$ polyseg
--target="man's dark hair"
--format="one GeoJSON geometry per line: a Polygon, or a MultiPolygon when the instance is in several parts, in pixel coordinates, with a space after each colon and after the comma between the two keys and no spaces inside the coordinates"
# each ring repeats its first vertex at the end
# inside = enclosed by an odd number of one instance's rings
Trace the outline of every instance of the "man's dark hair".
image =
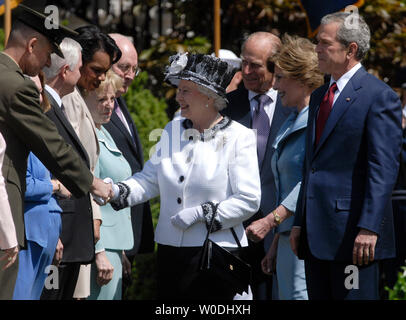
{"type": "Polygon", "coordinates": [[[82,59],[83,65],[91,61],[95,52],[100,51],[106,52],[109,56],[112,64],[116,63],[120,59],[122,54],[120,50],[113,39],[108,35],[101,32],[99,28],[93,25],[87,25],[74,30],[80,34],[74,38],[82,47],[82,59]]]}

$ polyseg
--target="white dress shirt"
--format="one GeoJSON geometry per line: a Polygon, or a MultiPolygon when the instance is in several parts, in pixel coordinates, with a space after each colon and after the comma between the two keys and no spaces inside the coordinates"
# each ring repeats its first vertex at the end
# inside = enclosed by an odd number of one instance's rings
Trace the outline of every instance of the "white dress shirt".
{"type": "Polygon", "coordinates": [[[347,84],[354,74],[362,67],[361,63],[358,63],[343,75],[337,80],[335,80],[331,75],[330,82],[329,88],[335,81],[337,85],[337,90],[335,91],[333,103],[333,107],[340,94],[344,89],[347,84]]]}
{"type": "Polygon", "coordinates": [[[58,93],[51,87],[50,86],[46,84],[45,87],[45,89],[52,97],[56,102],[60,108],[62,105],[62,100],[58,93]]]}

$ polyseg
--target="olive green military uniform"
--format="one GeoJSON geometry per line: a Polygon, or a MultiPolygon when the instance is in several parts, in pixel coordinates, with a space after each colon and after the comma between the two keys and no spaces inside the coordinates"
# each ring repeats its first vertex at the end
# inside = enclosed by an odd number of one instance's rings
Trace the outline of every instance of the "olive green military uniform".
{"type": "MultiPolygon", "coordinates": [[[[77,197],[85,196],[89,191],[94,178],[85,163],[71,146],[66,143],[59,134],[54,124],[43,112],[39,103],[39,93],[33,81],[25,76],[14,60],[4,53],[0,53],[0,130],[7,144],[2,171],[6,183],[6,187],[16,229],[19,246],[24,246],[25,239],[23,207],[26,181],[27,157],[31,150],[51,172],[60,181],[77,197]]],[[[0,271],[0,299],[11,299],[18,270],[18,261],[4,271],[0,271]]]]}

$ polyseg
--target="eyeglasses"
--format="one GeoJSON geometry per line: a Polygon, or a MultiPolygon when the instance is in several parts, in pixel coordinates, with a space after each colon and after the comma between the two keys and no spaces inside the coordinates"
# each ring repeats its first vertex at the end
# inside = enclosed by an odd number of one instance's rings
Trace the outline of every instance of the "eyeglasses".
{"type": "Polygon", "coordinates": [[[118,64],[117,66],[125,75],[129,74],[131,70],[133,72],[135,76],[138,76],[141,71],[141,69],[137,66],[132,66],[128,64],[124,65],[122,64],[118,64]]]}

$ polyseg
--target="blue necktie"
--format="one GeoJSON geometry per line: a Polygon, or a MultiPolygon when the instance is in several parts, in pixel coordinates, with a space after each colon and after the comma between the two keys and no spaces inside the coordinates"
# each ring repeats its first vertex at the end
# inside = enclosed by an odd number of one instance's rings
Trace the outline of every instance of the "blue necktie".
{"type": "Polygon", "coordinates": [[[264,94],[255,96],[255,98],[258,102],[256,109],[254,110],[252,122],[252,128],[257,130],[257,149],[259,168],[261,168],[264,156],[266,150],[267,142],[270,130],[269,118],[264,109],[264,106],[270,97],[264,94]]]}

